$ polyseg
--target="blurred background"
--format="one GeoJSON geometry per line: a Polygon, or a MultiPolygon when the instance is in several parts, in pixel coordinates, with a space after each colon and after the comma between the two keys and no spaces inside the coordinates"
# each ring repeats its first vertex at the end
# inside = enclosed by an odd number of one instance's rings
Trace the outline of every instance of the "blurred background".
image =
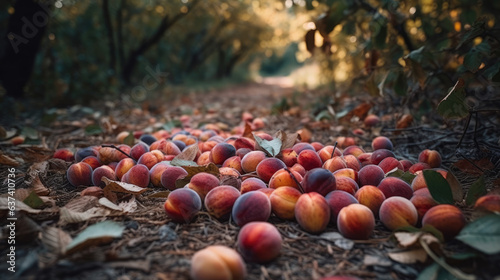
{"type": "Polygon", "coordinates": [[[74,104],[87,104],[94,99],[131,98],[139,102],[153,92],[168,95],[173,86],[200,89],[218,84],[258,81],[271,76],[287,77],[286,81],[296,86],[310,89],[325,88],[333,95],[338,93],[355,95],[365,93],[390,99],[399,98],[416,101],[421,107],[430,106],[428,97],[440,97],[462,77],[467,87],[487,95],[494,95],[500,67],[498,58],[500,1],[446,0],[230,0],[97,0],[93,1],[55,0],[7,0],[0,3],[0,66],[0,100],[37,100],[36,104],[63,106],[74,104]]]}

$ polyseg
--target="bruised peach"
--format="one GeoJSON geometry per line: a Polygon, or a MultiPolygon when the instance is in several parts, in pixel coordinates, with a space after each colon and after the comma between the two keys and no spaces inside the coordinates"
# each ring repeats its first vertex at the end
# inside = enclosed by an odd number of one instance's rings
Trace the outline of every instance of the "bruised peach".
{"type": "Polygon", "coordinates": [[[302,186],[305,193],[315,192],[320,194],[324,196],[330,192],[336,189],[336,180],[332,173],[325,169],[320,168],[316,168],[307,172],[302,182],[302,186]]]}
{"type": "Polygon", "coordinates": [[[396,158],[390,157],[388,157],[384,159],[378,164],[379,168],[380,166],[386,175],[389,171],[391,171],[397,169],[403,170],[403,167],[401,163],[396,158]]]}
{"type": "Polygon", "coordinates": [[[494,194],[489,194],[480,197],[477,199],[474,205],[474,209],[475,209],[492,212],[500,212],[500,195],[494,194]]]}
{"type": "Polygon", "coordinates": [[[280,160],[276,158],[266,158],[263,160],[257,165],[256,170],[257,174],[264,182],[268,183],[273,175],[279,170],[286,167],[286,165],[280,160]]]}
{"type": "Polygon", "coordinates": [[[402,179],[395,177],[388,177],[384,179],[379,183],[378,187],[384,194],[386,198],[388,198],[394,196],[400,196],[409,199],[413,196],[413,191],[409,184],[402,180],[402,179]]]}
{"type": "Polygon", "coordinates": [[[137,164],[129,169],[122,177],[122,181],[139,186],[145,188],[149,185],[150,181],[149,169],[144,165],[140,164],[137,164]]]}
{"type": "Polygon", "coordinates": [[[298,223],[305,231],[316,234],[324,231],[330,221],[331,214],[330,212],[330,208],[324,196],[316,192],[309,192],[301,195],[297,201],[295,207],[295,216],[298,223]]]}
{"type": "Polygon", "coordinates": [[[365,240],[369,239],[373,232],[375,225],[375,219],[373,214],[371,210],[367,207],[361,204],[350,204],[340,210],[337,220],[337,227],[340,233],[345,237],[350,239],[359,240],[365,240]]]}
{"type": "Polygon", "coordinates": [[[193,220],[200,210],[201,210],[202,202],[198,194],[194,191],[190,189],[186,188],[182,188],[174,190],[170,193],[164,205],[164,208],[168,217],[174,222],[179,223],[188,223],[193,220]]]}
{"type": "Polygon", "coordinates": [[[305,169],[307,171],[315,168],[319,168],[321,167],[323,163],[322,163],[321,159],[315,150],[302,150],[298,155],[297,162],[302,165],[305,169]]]}
{"type": "Polygon", "coordinates": [[[365,185],[357,191],[354,195],[358,202],[366,206],[373,212],[374,216],[378,217],[380,207],[383,202],[386,198],[382,191],[376,187],[371,185],[365,185]]]}
{"type": "Polygon", "coordinates": [[[187,188],[189,188],[195,191],[200,197],[202,201],[203,201],[208,192],[219,185],[220,183],[219,178],[212,174],[204,172],[200,172],[200,173],[195,174],[187,185],[187,188]]]}
{"type": "Polygon", "coordinates": [[[58,149],[54,152],[53,157],[54,158],[60,159],[66,161],[71,161],[75,160],[75,157],[73,151],[70,150],[65,148],[60,148],[62,149],[58,149]]]}
{"type": "Polygon", "coordinates": [[[146,143],[142,142],[140,142],[136,144],[131,148],[130,155],[133,159],[138,160],[144,153],[149,152],[149,147],[146,143]]]}
{"type": "Polygon", "coordinates": [[[92,175],[92,179],[93,185],[103,187],[105,186],[105,183],[100,178],[105,177],[111,180],[115,180],[117,179],[114,170],[108,166],[107,165],[103,165],[93,170],[92,175]]]}
{"type": "Polygon", "coordinates": [[[386,149],[378,149],[374,151],[371,156],[371,163],[377,165],[384,159],[388,157],[396,157],[394,153],[390,150],[386,149]]]}
{"type": "Polygon", "coordinates": [[[171,166],[165,161],[161,161],[163,162],[159,162],[150,169],[150,178],[151,184],[155,187],[160,187],[162,186],[161,181],[162,176],[164,171],[171,166]]]}
{"type": "Polygon", "coordinates": [[[393,231],[399,228],[407,226],[416,226],[418,219],[418,214],[417,210],[413,204],[407,199],[403,197],[397,196],[386,198],[382,204],[379,211],[379,218],[386,228],[393,231]]]}
{"type": "Polygon", "coordinates": [[[292,187],[285,186],[274,190],[270,196],[270,200],[273,213],[279,218],[287,220],[292,220],[296,217],[294,211],[296,203],[298,199],[301,195],[300,191],[292,187]]]}
{"type": "Polygon", "coordinates": [[[171,190],[175,190],[176,188],[175,182],[179,179],[185,178],[188,174],[186,170],[181,167],[175,166],[170,166],[162,173],[161,180],[161,185],[165,188],[171,190]]]}
{"type": "Polygon", "coordinates": [[[205,198],[204,204],[206,209],[209,214],[220,220],[228,220],[232,210],[232,208],[236,200],[240,196],[240,192],[232,186],[225,185],[221,185],[214,188],[208,192],[205,198]]]}
{"type": "Polygon", "coordinates": [[[336,190],[329,193],[325,196],[325,198],[330,208],[331,218],[331,222],[336,225],[338,215],[342,208],[346,207],[346,206],[351,204],[358,203],[357,199],[352,195],[346,192],[338,190],[336,190]]]}
{"type": "Polygon", "coordinates": [[[266,158],[266,154],[262,151],[251,151],[244,156],[241,161],[242,170],[246,173],[248,173],[256,171],[257,165],[266,158]]]}
{"type": "Polygon", "coordinates": [[[376,186],[384,179],[385,174],[383,170],[378,166],[376,165],[368,165],[363,167],[362,167],[358,173],[359,179],[360,187],[367,185],[371,185],[376,186]]]}
{"type": "Polygon", "coordinates": [[[375,137],[372,141],[372,149],[375,151],[381,149],[393,150],[393,146],[392,141],[388,138],[384,136],[377,136],[379,137],[375,137]]]}
{"type": "Polygon", "coordinates": [[[339,177],[335,177],[336,181],[336,190],[339,190],[344,191],[351,194],[352,195],[354,195],[359,188],[358,184],[352,179],[348,177],[338,176],[339,177]]]}
{"type": "Polygon", "coordinates": [[[80,162],[84,162],[88,164],[94,169],[95,169],[102,165],[101,164],[97,157],[93,156],[89,156],[85,158],[80,162]]]}
{"type": "Polygon", "coordinates": [[[216,164],[217,165],[222,165],[226,159],[227,159],[236,155],[236,150],[234,146],[230,144],[226,143],[217,143],[219,144],[215,145],[211,151],[210,156],[210,161],[216,164]]]}
{"type": "Polygon", "coordinates": [[[282,238],[279,232],[275,226],[266,222],[257,221],[245,224],[241,229],[237,237],[237,246],[240,253],[246,261],[263,264],[268,263],[276,259],[280,255],[282,246],[282,238]]]}
{"type": "Polygon", "coordinates": [[[442,160],[441,156],[439,152],[435,150],[425,149],[419,154],[418,161],[421,162],[429,164],[430,168],[436,168],[441,166],[442,160]]]}
{"type": "Polygon", "coordinates": [[[233,168],[239,172],[240,174],[243,173],[242,167],[241,164],[241,158],[238,156],[234,156],[227,159],[226,159],[222,165],[222,167],[228,167],[233,168]]]}
{"type": "Polygon", "coordinates": [[[246,270],[245,263],[239,254],[235,250],[225,246],[217,245],[211,245],[195,253],[192,258],[191,261],[190,275],[193,280],[243,280],[246,276],[246,270]]]}
{"type": "Polygon", "coordinates": [[[327,161],[329,159],[336,156],[341,156],[342,154],[342,153],[339,148],[335,148],[335,151],[332,156],[332,154],[334,146],[328,145],[319,150],[318,153],[318,154],[321,159],[323,163],[327,161]]]}
{"type": "Polygon", "coordinates": [[[77,162],[79,163],[72,164],[68,169],[66,173],[68,181],[69,181],[71,185],[76,187],[81,185],[86,186],[91,186],[92,184],[92,168],[89,164],[82,162],[77,162]]]}
{"type": "Polygon", "coordinates": [[[459,208],[455,206],[447,204],[440,204],[429,209],[425,214],[422,219],[422,226],[430,225],[442,232],[445,239],[449,240],[456,236],[462,229],[466,225],[466,220],[464,215],[459,208]]]}
{"type": "Polygon", "coordinates": [[[248,178],[242,182],[240,191],[242,195],[243,194],[247,192],[254,191],[263,188],[267,188],[266,184],[260,179],[258,178],[248,178]]]}
{"type": "Polygon", "coordinates": [[[269,199],[267,195],[261,192],[257,191],[253,191],[241,195],[235,202],[233,206],[232,213],[232,218],[236,224],[240,227],[250,222],[257,221],[266,221],[269,219],[271,212],[271,204],[269,199]]]}
{"type": "Polygon", "coordinates": [[[280,169],[274,173],[269,182],[269,188],[277,189],[278,188],[283,186],[287,186],[299,189],[298,183],[299,185],[302,180],[302,177],[298,172],[294,171],[290,171],[287,169],[280,169]]]}
{"type": "Polygon", "coordinates": [[[297,163],[298,158],[297,160],[298,155],[293,149],[289,148],[290,149],[285,149],[280,152],[277,157],[283,161],[287,167],[290,167],[297,163]]]}
{"type": "Polygon", "coordinates": [[[362,167],[366,166],[367,165],[372,164],[371,159],[372,153],[362,153],[357,157],[360,162],[362,167]]]}
{"type": "Polygon", "coordinates": [[[342,154],[344,156],[348,155],[352,155],[356,157],[366,152],[360,147],[355,145],[353,145],[345,148],[342,154]]]}

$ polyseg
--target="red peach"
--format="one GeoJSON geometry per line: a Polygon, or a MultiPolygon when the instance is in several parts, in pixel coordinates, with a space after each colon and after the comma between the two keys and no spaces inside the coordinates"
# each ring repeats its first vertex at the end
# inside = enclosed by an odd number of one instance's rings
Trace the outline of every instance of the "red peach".
{"type": "Polygon", "coordinates": [[[313,142],[312,141],[311,146],[313,146],[316,152],[317,152],[323,148],[324,148],[324,145],[322,143],[318,142],[313,142]]]}
{"type": "Polygon", "coordinates": [[[252,149],[245,148],[241,148],[236,150],[236,156],[238,156],[242,159],[245,155],[252,151],[252,149]]]}
{"type": "Polygon", "coordinates": [[[150,181],[149,169],[144,165],[140,164],[137,164],[129,169],[122,177],[122,181],[139,186],[145,188],[149,185],[150,181]]]}
{"type": "Polygon", "coordinates": [[[62,159],[60,160],[69,161],[74,161],[75,159],[74,153],[70,150],[65,148],[61,148],[61,149],[56,150],[53,155],[53,158],[62,159]]]}
{"type": "Polygon", "coordinates": [[[236,150],[244,148],[246,148],[250,150],[254,150],[255,144],[256,143],[252,140],[246,137],[239,137],[239,138],[235,140],[234,145],[236,149],[236,150]]]}
{"type": "Polygon", "coordinates": [[[335,178],[344,177],[350,178],[356,182],[359,182],[359,179],[358,172],[353,169],[349,168],[344,168],[333,172],[333,174],[335,178]]]}
{"type": "Polygon", "coordinates": [[[186,186],[186,187],[191,189],[195,191],[200,197],[203,202],[205,200],[204,199],[208,192],[219,185],[220,183],[219,178],[212,174],[204,172],[201,172],[194,175],[186,186]]]}
{"type": "Polygon", "coordinates": [[[418,219],[418,214],[417,210],[413,204],[407,199],[403,197],[398,196],[394,196],[386,199],[382,204],[379,211],[379,216],[381,221],[384,225],[388,229],[393,231],[401,227],[408,226],[416,226],[418,219]]]}
{"type": "Polygon", "coordinates": [[[164,205],[165,210],[167,215],[173,222],[180,223],[188,223],[193,220],[200,210],[201,210],[202,202],[198,194],[194,191],[190,189],[186,188],[182,188],[174,190],[170,193],[164,205]]]}
{"type": "Polygon", "coordinates": [[[302,177],[298,172],[294,171],[290,171],[287,169],[280,169],[274,173],[269,182],[269,188],[277,189],[278,188],[283,186],[287,186],[299,189],[298,183],[299,185],[302,180],[302,177]]]}
{"type": "Polygon", "coordinates": [[[262,188],[255,191],[260,192],[261,192],[265,194],[269,199],[270,197],[274,191],[276,189],[268,188],[262,188]]]}
{"type": "Polygon", "coordinates": [[[175,166],[170,166],[162,173],[161,180],[161,185],[165,188],[171,190],[175,190],[176,188],[175,182],[179,179],[185,178],[188,174],[186,170],[181,167],[175,166]]]}
{"type": "Polygon", "coordinates": [[[284,186],[274,190],[270,197],[269,196],[272,208],[272,212],[279,218],[287,220],[292,220],[296,217],[294,211],[296,203],[298,199],[301,195],[300,191],[295,188],[291,187],[284,186]]]}
{"type": "Polygon", "coordinates": [[[372,164],[371,159],[372,153],[363,153],[358,156],[358,160],[360,161],[362,167],[367,165],[372,164]]]}
{"type": "Polygon", "coordinates": [[[359,188],[358,184],[352,179],[348,177],[338,176],[339,177],[335,177],[336,181],[336,190],[339,190],[344,191],[351,194],[352,195],[354,195],[359,188]]]}
{"type": "Polygon", "coordinates": [[[413,196],[413,191],[410,185],[401,179],[396,177],[387,177],[381,181],[378,186],[378,187],[384,194],[386,198],[388,198],[394,196],[400,196],[409,199],[413,196]]]}
{"type": "Polygon", "coordinates": [[[201,166],[202,165],[206,165],[210,163],[210,151],[208,151],[201,153],[201,154],[198,158],[196,162],[197,162],[197,164],[201,166]]]}
{"type": "Polygon", "coordinates": [[[431,169],[430,165],[426,163],[418,162],[414,164],[407,170],[411,173],[414,174],[415,174],[422,170],[431,169]]]}
{"type": "Polygon", "coordinates": [[[372,127],[378,125],[380,119],[377,115],[371,114],[370,114],[366,116],[363,122],[366,127],[372,127]]]}
{"type": "Polygon", "coordinates": [[[381,149],[393,150],[393,146],[392,141],[388,138],[384,136],[378,136],[372,140],[372,149],[375,151],[381,149]]]}
{"type": "Polygon", "coordinates": [[[137,164],[141,164],[145,165],[148,169],[150,169],[159,162],[163,160],[163,154],[161,159],[157,159],[159,158],[152,152],[146,152],[141,156],[137,162],[137,164]]]}
{"type": "Polygon", "coordinates": [[[76,161],[79,162],[83,160],[85,158],[89,156],[93,156],[97,157],[98,153],[97,147],[91,146],[83,148],[79,149],[78,149],[74,155],[76,161]]]}
{"type": "Polygon", "coordinates": [[[277,157],[283,161],[287,167],[290,167],[297,163],[298,158],[297,160],[298,155],[293,149],[289,148],[290,149],[285,149],[280,152],[277,157]]]}
{"type": "Polygon", "coordinates": [[[422,194],[422,192],[420,191],[415,192],[413,196],[412,196],[410,200],[413,204],[417,210],[418,216],[418,220],[420,223],[422,219],[426,212],[431,208],[439,204],[434,200],[430,194],[427,189],[420,189],[423,190],[427,190],[427,194],[422,194]],[[415,193],[419,193],[418,195],[415,193]]]}
{"type": "Polygon", "coordinates": [[[466,220],[464,215],[459,208],[455,206],[447,204],[440,204],[429,209],[425,214],[422,219],[422,226],[430,225],[442,232],[445,239],[449,240],[456,236],[462,229],[466,225],[466,220]]]}
{"type": "Polygon", "coordinates": [[[68,181],[69,181],[71,185],[76,187],[81,185],[86,186],[91,186],[92,184],[92,168],[89,164],[81,162],[77,162],[79,163],[72,164],[68,169],[66,173],[68,181]]]}
{"type": "Polygon", "coordinates": [[[262,151],[252,151],[248,153],[242,158],[241,163],[242,168],[245,173],[248,173],[256,171],[257,165],[266,158],[266,154],[262,151]]]}
{"type": "Polygon", "coordinates": [[[390,150],[386,149],[376,149],[372,154],[371,159],[371,163],[377,165],[384,159],[388,157],[396,157],[394,153],[390,150]]]}
{"type": "Polygon", "coordinates": [[[291,148],[298,154],[304,150],[310,150],[315,151],[315,148],[310,144],[305,142],[301,142],[296,144],[291,148]]]}
{"type": "Polygon", "coordinates": [[[331,222],[336,225],[338,215],[342,208],[346,207],[346,206],[351,204],[358,203],[358,200],[352,195],[346,192],[338,190],[336,190],[329,193],[325,196],[325,198],[330,208],[331,218],[331,222]]]}
{"type": "Polygon", "coordinates": [[[93,156],[89,156],[85,158],[80,162],[84,162],[88,164],[94,169],[95,169],[102,165],[101,164],[97,157],[93,156]]]}
{"type": "Polygon", "coordinates": [[[430,168],[436,168],[441,166],[442,160],[440,153],[438,151],[434,150],[425,149],[419,154],[418,161],[421,162],[429,164],[430,168]]]}
{"type": "Polygon", "coordinates": [[[324,196],[316,192],[311,192],[309,193],[305,193],[300,196],[296,203],[294,213],[295,211],[295,216],[298,223],[305,231],[316,234],[324,231],[330,221],[331,214],[330,212],[330,208],[324,196]]]}
{"type": "Polygon", "coordinates": [[[276,158],[266,158],[263,160],[257,165],[256,170],[257,174],[264,182],[268,183],[273,175],[279,170],[286,167],[286,165],[280,160],[276,158]]]}
{"type": "Polygon", "coordinates": [[[246,224],[250,222],[257,221],[266,221],[269,219],[271,212],[271,204],[269,199],[267,195],[261,192],[257,191],[252,191],[241,195],[235,202],[233,206],[232,213],[232,218],[237,225],[241,227],[246,224]]]}
{"type": "Polygon", "coordinates": [[[243,194],[247,192],[254,191],[263,188],[267,188],[266,184],[261,179],[257,178],[248,178],[242,182],[240,191],[242,195],[243,194]]]}
{"type": "Polygon", "coordinates": [[[241,159],[240,157],[236,155],[227,159],[226,159],[222,165],[222,167],[228,167],[233,168],[239,172],[240,174],[244,172],[243,171],[241,164],[241,159]]]}
{"type": "Polygon", "coordinates": [[[371,210],[367,207],[361,204],[350,204],[340,210],[337,220],[337,226],[340,233],[345,237],[350,239],[359,240],[365,240],[369,239],[373,232],[375,225],[375,219],[373,214],[371,210]]]}
{"type": "Polygon", "coordinates": [[[290,171],[294,171],[300,174],[302,177],[305,176],[306,171],[303,166],[297,163],[295,164],[291,167],[289,169],[290,171]]]}
{"type": "Polygon", "coordinates": [[[342,153],[339,148],[335,148],[335,153],[332,155],[333,150],[334,146],[328,145],[318,151],[318,155],[319,155],[323,163],[327,161],[329,159],[336,156],[341,156],[342,154],[342,153]]]}
{"type": "Polygon", "coordinates": [[[355,139],[351,137],[347,137],[341,136],[342,137],[337,137],[337,139],[338,147],[343,148],[347,148],[345,147],[356,145],[355,139]]]}
{"type": "Polygon", "coordinates": [[[237,241],[237,246],[244,259],[248,261],[262,264],[271,262],[279,256],[282,248],[282,238],[276,227],[269,223],[256,221],[258,222],[250,222],[243,226],[238,234],[237,241]]]}
{"type": "Polygon", "coordinates": [[[366,152],[360,147],[355,145],[352,146],[349,146],[345,148],[342,154],[342,155],[346,156],[347,155],[355,155],[353,156],[358,157],[362,154],[366,152]]]}
{"type": "Polygon", "coordinates": [[[403,171],[408,171],[413,164],[410,160],[405,159],[401,159],[403,160],[400,160],[400,164],[401,163],[403,167],[403,171]]]}
{"type": "Polygon", "coordinates": [[[92,179],[93,185],[103,187],[105,187],[105,183],[100,179],[103,177],[105,177],[111,180],[115,180],[117,179],[115,173],[113,169],[106,165],[103,165],[93,170],[92,175],[92,179]]]}
{"type": "Polygon", "coordinates": [[[131,168],[136,164],[134,160],[130,158],[125,158],[118,162],[118,163],[115,169],[115,173],[118,179],[121,180],[124,174],[131,168]]]}
{"type": "Polygon", "coordinates": [[[195,253],[192,258],[191,261],[190,275],[193,280],[242,280],[246,278],[246,269],[244,261],[241,257],[235,250],[225,246],[217,245],[211,245],[195,253]]]}
{"type": "Polygon", "coordinates": [[[396,158],[390,157],[386,157],[388,158],[384,158],[378,165],[380,167],[381,167],[385,174],[386,174],[390,171],[397,169],[403,170],[403,167],[401,163],[396,158]]]}
{"type": "Polygon", "coordinates": [[[332,173],[325,169],[320,168],[316,168],[307,172],[302,182],[302,187],[305,193],[315,192],[320,194],[324,196],[330,192],[336,189],[336,180],[332,173]]]}
{"type": "Polygon", "coordinates": [[[382,191],[375,186],[369,185],[365,185],[356,192],[354,196],[358,201],[359,203],[364,205],[368,207],[372,211],[374,215],[378,217],[380,208],[381,205],[386,198],[382,191]]]}
{"type": "Polygon", "coordinates": [[[226,159],[235,156],[236,152],[236,150],[234,146],[227,143],[217,143],[219,144],[215,145],[211,151],[210,156],[210,161],[216,164],[217,165],[222,165],[226,159]]]}
{"type": "Polygon", "coordinates": [[[347,166],[345,160],[341,157],[334,157],[325,161],[322,167],[324,169],[326,169],[330,171],[330,172],[334,172],[340,169],[347,168],[347,166]]]}
{"type": "Polygon", "coordinates": [[[361,168],[358,174],[359,178],[360,187],[367,185],[371,185],[376,186],[384,179],[385,174],[383,170],[377,165],[368,165],[361,168]]]}
{"type": "Polygon", "coordinates": [[[130,152],[130,156],[136,160],[138,160],[144,153],[149,152],[149,147],[146,143],[142,142],[139,142],[132,147],[130,152]]]}
{"type": "Polygon", "coordinates": [[[154,142],[150,145],[150,151],[154,150],[158,150],[162,152],[166,155],[177,155],[181,152],[179,148],[172,141],[164,140],[166,139],[161,139],[154,142]]]}
{"type": "Polygon", "coordinates": [[[150,169],[150,178],[151,184],[155,187],[160,187],[162,186],[161,179],[164,171],[171,166],[165,161],[161,161],[163,162],[159,162],[150,169]]]}
{"type": "Polygon", "coordinates": [[[297,162],[302,165],[305,169],[307,171],[316,168],[320,168],[323,164],[320,157],[319,156],[316,151],[312,150],[302,150],[298,155],[297,162]]]}
{"type": "Polygon", "coordinates": [[[496,194],[488,194],[478,198],[475,203],[474,208],[475,209],[492,212],[500,212],[500,195],[496,194]]]}
{"type": "Polygon", "coordinates": [[[240,196],[240,192],[232,186],[225,185],[221,185],[214,188],[208,192],[205,198],[204,204],[206,209],[209,214],[220,220],[228,220],[232,210],[232,208],[236,200],[240,196]]]}

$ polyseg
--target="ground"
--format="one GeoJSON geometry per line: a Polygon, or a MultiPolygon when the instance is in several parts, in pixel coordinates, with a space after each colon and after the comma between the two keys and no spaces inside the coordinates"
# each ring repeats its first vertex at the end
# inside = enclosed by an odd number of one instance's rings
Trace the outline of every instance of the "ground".
{"type": "MultiPolygon", "coordinates": [[[[83,222],[73,223],[58,210],[72,200],[74,209],[85,210],[94,207],[96,200],[79,200],[82,188],[73,188],[66,179],[66,169],[72,163],[50,158],[57,148],[79,148],[107,143],[116,143],[116,136],[119,131],[153,130],[184,115],[191,115],[191,126],[196,127],[205,123],[217,123],[228,130],[241,123],[241,113],[248,112],[265,120],[265,131],[271,134],[280,129],[289,132],[305,129],[312,134],[311,140],[332,145],[339,136],[353,136],[361,147],[370,150],[370,142],[375,136],[385,135],[394,142],[396,156],[416,161],[419,152],[425,148],[438,149],[443,156],[443,166],[455,172],[466,190],[477,177],[477,173],[485,173],[488,190],[499,190],[498,172],[500,165],[498,116],[488,116],[477,131],[478,145],[474,143],[473,130],[468,131],[460,147],[456,147],[464,129],[456,123],[440,123],[431,117],[412,122],[406,128],[395,129],[397,120],[401,119],[400,109],[375,98],[367,97],[339,97],[330,107],[336,112],[347,110],[347,116],[339,119],[316,120],[311,114],[320,93],[313,91],[298,91],[291,88],[284,79],[269,79],[259,83],[252,83],[204,91],[185,91],[183,95],[170,94],[171,99],[147,100],[140,106],[129,98],[104,104],[97,104],[89,110],[78,107],[58,112],[58,117],[48,125],[38,127],[40,145],[25,145],[13,146],[8,141],[1,143],[2,181],[0,192],[7,197],[8,167],[15,167],[16,195],[26,198],[25,188],[39,188],[46,200],[40,213],[18,212],[18,228],[16,232],[16,278],[26,279],[189,279],[190,257],[198,250],[213,244],[220,244],[235,248],[238,227],[232,222],[219,222],[205,212],[201,212],[193,222],[188,224],[176,224],[170,221],[163,208],[165,197],[153,197],[163,190],[153,189],[137,197],[137,209],[131,213],[95,217],[83,222]],[[123,236],[105,244],[88,247],[66,256],[56,253],[66,235],[73,237],[91,225],[103,220],[113,220],[125,225],[123,236]],[[380,126],[370,129],[365,127],[354,109],[361,104],[368,104],[372,111],[382,117],[380,126]],[[84,129],[94,123],[99,124],[103,131],[93,135],[84,129]],[[353,135],[355,128],[363,128],[364,135],[353,135]],[[478,166],[477,160],[487,158],[489,163],[478,166]],[[290,107],[278,106],[285,99],[290,107]]],[[[350,275],[365,279],[415,279],[429,263],[401,264],[390,259],[386,253],[401,250],[392,235],[378,220],[372,240],[349,242],[335,237],[336,228],[330,225],[322,236],[305,233],[295,222],[284,222],[273,216],[270,221],[278,228],[284,240],[281,256],[268,265],[247,264],[248,279],[317,279],[332,275],[350,275]]],[[[500,258],[495,256],[482,260],[472,262],[462,268],[484,280],[500,273],[495,265],[500,258]]],[[[0,223],[3,227],[1,253],[3,257],[8,253],[6,219],[0,223]]],[[[464,245],[456,241],[445,243],[445,251],[464,251],[464,245]]],[[[7,271],[8,265],[4,260],[0,265],[1,279],[12,279],[14,274],[7,271]]],[[[465,204],[459,204],[469,221],[475,215],[465,204]]],[[[29,119],[17,125],[29,125],[29,119]]],[[[1,211],[2,216],[7,217],[7,211],[1,211]]]]}

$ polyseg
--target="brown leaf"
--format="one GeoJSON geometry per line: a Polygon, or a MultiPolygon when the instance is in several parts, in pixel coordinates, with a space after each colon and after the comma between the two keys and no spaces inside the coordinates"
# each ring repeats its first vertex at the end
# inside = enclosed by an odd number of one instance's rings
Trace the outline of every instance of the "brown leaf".
{"type": "Polygon", "coordinates": [[[6,165],[16,167],[20,165],[20,163],[16,160],[6,155],[2,154],[0,156],[0,165],[6,165]]]}
{"type": "Polygon", "coordinates": [[[407,264],[413,264],[419,262],[423,263],[427,260],[428,256],[425,250],[421,248],[417,248],[419,249],[407,250],[409,251],[393,252],[389,252],[388,255],[392,260],[402,263],[407,264]]]}
{"type": "Polygon", "coordinates": [[[448,171],[446,176],[446,180],[450,186],[452,192],[453,198],[455,201],[460,202],[463,200],[464,194],[463,188],[462,186],[454,174],[450,171],[448,171]]]}
{"type": "Polygon", "coordinates": [[[394,235],[398,241],[399,245],[405,248],[418,244],[419,237],[424,233],[420,232],[395,232],[394,235]]]}
{"type": "Polygon", "coordinates": [[[33,180],[31,184],[31,186],[37,195],[41,196],[45,196],[49,194],[49,189],[45,187],[43,183],[41,181],[39,176],[36,176],[33,180]]]}
{"type": "Polygon", "coordinates": [[[247,121],[246,123],[245,121],[244,133],[243,131],[242,137],[245,137],[250,139],[255,140],[252,132],[251,123],[247,121]]]}
{"type": "Polygon", "coordinates": [[[84,212],[96,206],[98,206],[98,198],[91,196],[77,196],[69,201],[64,207],[64,208],[77,212],[84,212]]]}
{"type": "Polygon", "coordinates": [[[468,160],[464,159],[460,160],[453,164],[463,172],[466,173],[473,175],[479,176],[483,174],[484,173],[475,166],[477,166],[480,168],[484,170],[491,170],[495,167],[493,163],[487,158],[483,158],[479,160],[468,160]]]}
{"type": "Polygon", "coordinates": [[[397,122],[396,127],[396,129],[403,129],[411,126],[411,125],[413,121],[413,116],[408,114],[404,114],[397,122]]]}
{"type": "Polygon", "coordinates": [[[106,184],[104,190],[110,190],[114,192],[122,193],[135,194],[140,194],[148,190],[147,188],[144,188],[131,184],[118,181],[111,180],[105,177],[102,177],[102,181],[106,184]]]}
{"type": "Polygon", "coordinates": [[[70,224],[74,223],[78,223],[86,221],[96,217],[100,217],[109,215],[110,211],[106,209],[99,207],[95,207],[83,212],[79,212],[69,209],[65,207],[60,208],[60,213],[59,224],[62,225],[70,224]]]}
{"type": "Polygon", "coordinates": [[[196,157],[199,150],[199,146],[196,144],[192,144],[184,149],[182,152],[174,157],[173,161],[177,159],[178,160],[194,161],[194,160],[196,157]]]}
{"type": "Polygon", "coordinates": [[[352,114],[353,114],[361,119],[365,119],[364,118],[368,113],[372,107],[372,106],[370,103],[366,102],[359,105],[352,110],[352,114]]]}
{"type": "Polygon", "coordinates": [[[275,138],[279,138],[280,139],[282,143],[281,150],[292,148],[295,143],[297,139],[298,135],[297,133],[288,134],[285,132],[281,130],[280,130],[275,134],[275,138]]]}
{"type": "Polygon", "coordinates": [[[55,227],[47,227],[42,231],[41,236],[41,240],[43,244],[44,244],[48,251],[58,256],[61,256],[65,254],[65,248],[71,243],[72,239],[70,235],[66,232],[59,228],[55,227]]]}
{"type": "Polygon", "coordinates": [[[312,137],[312,135],[311,131],[306,128],[303,128],[297,131],[298,137],[302,142],[310,142],[312,137]]]}

